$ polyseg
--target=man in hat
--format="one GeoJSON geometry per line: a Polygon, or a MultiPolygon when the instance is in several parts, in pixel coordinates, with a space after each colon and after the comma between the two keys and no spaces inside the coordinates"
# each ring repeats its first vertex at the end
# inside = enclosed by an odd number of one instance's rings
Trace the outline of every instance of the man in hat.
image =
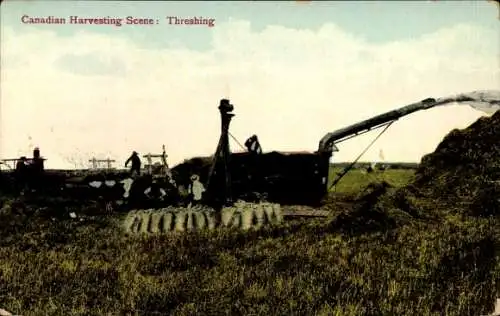
{"type": "Polygon", "coordinates": [[[125,168],[131,161],[131,167],[130,171],[133,178],[134,177],[138,175],[140,175],[141,161],[137,152],[135,151],[133,151],[132,155],[129,157],[125,163],[125,168]]]}
{"type": "Polygon", "coordinates": [[[205,189],[203,185],[199,180],[199,176],[197,175],[192,175],[191,178],[191,183],[188,190],[190,198],[190,204],[198,204],[201,200],[205,191],[205,189]]]}

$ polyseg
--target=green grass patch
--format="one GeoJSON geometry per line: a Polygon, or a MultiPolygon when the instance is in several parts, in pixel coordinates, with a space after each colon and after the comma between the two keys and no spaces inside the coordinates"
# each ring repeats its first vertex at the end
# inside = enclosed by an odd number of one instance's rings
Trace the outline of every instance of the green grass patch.
{"type": "MultiPolygon", "coordinates": [[[[413,179],[416,170],[408,169],[390,169],[382,171],[378,170],[369,173],[362,169],[353,169],[348,172],[331,191],[336,193],[353,194],[360,193],[358,192],[369,184],[375,182],[381,182],[385,181],[395,187],[400,187],[407,184],[413,179]]],[[[343,171],[343,168],[335,167],[330,168],[329,183],[332,183],[339,173],[343,171]]]]}
{"type": "MultiPolygon", "coordinates": [[[[288,222],[278,227],[269,227],[257,232],[243,232],[230,229],[149,237],[125,236],[119,227],[121,215],[91,219],[83,222],[68,220],[57,222],[39,220],[35,224],[36,213],[29,220],[19,215],[15,219],[23,218],[23,229],[10,230],[8,235],[0,231],[0,307],[24,315],[259,315],[481,315],[490,311],[495,297],[500,293],[497,282],[500,272],[500,261],[494,251],[500,237],[498,220],[456,216],[443,217],[439,222],[413,221],[404,225],[386,226],[381,223],[391,217],[386,212],[373,210],[340,215],[328,221],[319,220],[288,222]]],[[[356,195],[372,181],[385,181],[397,187],[412,179],[413,173],[407,170],[389,170],[379,173],[365,174],[356,169],[339,184],[338,191],[356,195]]],[[[15,204],[9,203],[10,214],[17,212],[15,204]]]]}

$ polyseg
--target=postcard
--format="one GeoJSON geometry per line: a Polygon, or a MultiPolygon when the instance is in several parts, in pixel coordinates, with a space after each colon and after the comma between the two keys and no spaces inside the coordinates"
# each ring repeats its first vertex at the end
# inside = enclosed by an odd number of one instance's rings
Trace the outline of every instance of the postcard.
{"type": "Polygon", "coordinates": [[[1,2],[0,161],[0,315],[500,315],[500,34],[500,2],[496,1],[79,1],[6,0],[1,2]]]}

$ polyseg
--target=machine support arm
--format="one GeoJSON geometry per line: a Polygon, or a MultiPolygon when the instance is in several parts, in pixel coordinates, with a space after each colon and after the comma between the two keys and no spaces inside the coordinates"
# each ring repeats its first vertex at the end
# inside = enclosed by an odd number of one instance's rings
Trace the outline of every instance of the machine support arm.
{"type": "Polygon", "coordinates": [[[395,110],[390,111],[360,122],[327,134],[320,140],[318,151],[324,153],[330,154],[331,156],[332,151],[336,149],[335,144],[342,141],[367,132],[375,128],[383,126],[390,122],[397,120],[402,117],[420,110],[424,110],[450,102],[445,100],[437,100],[432,98],[428,98],[419,102],[408,105],[395,110]]]}
{"type": "Polygon", "coordinates": [[[359,160],[366,152],[382,135],[390,126],[394,121],[389,122],[391,123],[385,124],[385,128],[378,134],[376,138],[372,140],[372,141],[358,156],[355,160],[340,173],[338,175],[332,182],[329,189],[333,188],[355,165],[359,160]]]}

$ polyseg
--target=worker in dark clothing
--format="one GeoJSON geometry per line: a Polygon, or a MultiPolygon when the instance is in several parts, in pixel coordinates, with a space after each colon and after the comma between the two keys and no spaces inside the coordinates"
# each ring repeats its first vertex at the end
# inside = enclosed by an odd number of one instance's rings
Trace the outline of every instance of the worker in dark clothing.
{"type": "Polygon", "coordinates": [[[44,168],[44,160],[40,155],[40,149],[37,147],[36,147],[33,152],[32,168],[36,170],[36,172],[40,173],[43,172],[44,168]]]}
{"type": "Polygon", "coordinates": [[[137,152],[134,151],[130,157],[129,157],[125,163],[125,168],[131,161],[131,168],[130,170],[133,177],[137,175],[140,175],[141,161],[137,152]]]}
{"type": "Polygon", "coordinates": [[[250,153],[260,154],[262,153],[262,149],[256,135],[252,135],[249,139],[246,140],[245,145],[250,153]]]}
{"type": "Polygon", "coordinates": [[[41,156],[40,153],[40,149],[36,146],[33,151],[33,160],[32,158],[31,163],[29,166],[30,171],[30,175],[29,180],[31,189],[38,191],[38,190],[42,189],[43,185],[40,183],[44,182],[41,180],[43,172],[44,172],[44,160],[41,156]]]}
{"type": "Polygon", "coordinates": [[[15,177],[17,186],[20,191],[24,191],[27,185],[28,169],[28,167],[26,163],[27,161],[26,156],[25,158],[24,156],[19,158],[16,164],[15,173],[15,177]]]}
{"type": "Polygon", "coordinates": [[[27,168],[26,161],[27,160],[26,157],[23,156],[18,159],[16,165],[16,169],[15,169],[17,174],[25,173],[27,168]]]}

